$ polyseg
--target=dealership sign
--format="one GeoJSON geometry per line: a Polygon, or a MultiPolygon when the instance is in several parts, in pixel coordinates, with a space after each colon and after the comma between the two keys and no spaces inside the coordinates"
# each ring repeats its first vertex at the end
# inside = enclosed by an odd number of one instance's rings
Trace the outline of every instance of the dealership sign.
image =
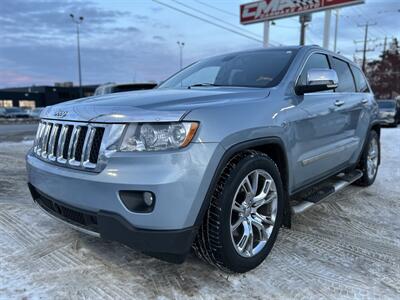
{"type": "Polygon", "coordinates": [[[240,24],[248,24],[283,18],[306,13],[314,12],[346,6],[364,3],[364,0],[264,0],[240,5],[240,24]]]}

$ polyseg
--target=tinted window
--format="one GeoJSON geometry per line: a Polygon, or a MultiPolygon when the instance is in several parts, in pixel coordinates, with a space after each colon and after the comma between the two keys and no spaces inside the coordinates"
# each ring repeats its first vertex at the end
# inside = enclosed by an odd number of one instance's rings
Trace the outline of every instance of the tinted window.
{"type": "Polygon", "coordinates": [[[231,54],[216,57],[200,61],[186,68],[161,84],[159,88],[182,88],[197,84],[208,84],[224,86],[261,87],[271,87],[277,85],[281,80],[285,74],[296,52],[295,50],[264,50],[262,51],[255,51],[231,54]]]}
{"type": "Polygon", "coordinates": [[[316,53],[318,54],[312,54],[307,61],[300,76],[299,81],[299,85],[306,85],[307,81],[307,74],[308,70],[318,68],[325,68],[329,69],[330,68],[327,57],[326,55],[316,53]]]}
{"type": "Polygon", "coordinates": [[[356,67],[352,66],[351,65],[351,69],[353,73],[356,83],[357,90],[358,92],[367,93],[369,92],[369,88],[366,80],[361,70],[356,67]]]}
{"type": "Polygon", "coordinates": [[[339,82],[338,87],[334,90],[337,92],[354,92],[356,91],[353,76],[350,70],[349,65],[344,61],[333,57],[332,62],[332,67],[337,73],[339,82]]]}
{"type": "Polygon", "coordinates": [[[205,83],[215,83],[216,79],[217,76],[220,70],[220,66],[211,66],[209,67],[201,68],[201,69],[182,80],[182,86],[190,86],[194,84],[205,83]]]}

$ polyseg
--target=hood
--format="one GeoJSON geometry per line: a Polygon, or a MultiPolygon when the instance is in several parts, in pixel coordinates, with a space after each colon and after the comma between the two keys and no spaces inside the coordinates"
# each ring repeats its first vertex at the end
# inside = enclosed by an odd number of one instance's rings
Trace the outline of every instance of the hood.
{"type": "Polygon", "coordinates": [[[182,119],[189,111],[206,106],[227,105],[234,102],[249,101],[264,98],[269,95],[269,90],[262,88],[240,88],[201,87],[189,89],[158,89],[118,93],[94,97],[83,98],[47,107],[41,114],[41,118],[89,122],[121,123],[132,122],[161,122],[178,121],[182,119]]]}

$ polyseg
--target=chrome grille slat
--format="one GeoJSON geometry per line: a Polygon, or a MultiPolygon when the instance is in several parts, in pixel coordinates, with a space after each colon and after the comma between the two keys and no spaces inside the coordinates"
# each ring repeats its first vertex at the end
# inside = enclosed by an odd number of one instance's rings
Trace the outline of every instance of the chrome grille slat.
{"type": "Polygon", "coordinates": [[[89,131],[86,136],[85,142],[83,147],[82,160],[82,164],[87,167],[93,167],[91,166],[95,164],[88,164],[89,162],[90,154],[92,147],[93,141],[96,131],[96,127],[89,127],[89,131]]]}
{"type": "Polygon", "coordinates": [[[37,149],[38,151],[40,141],[44,126],[44,123],[40,122],[38,127],[35,140],[34,143],[34,152],[37,153],[37,149]]]}
{"type": "Polygon", "coordinates": [[[100,143],[103,145],[105,135],[104,132],[109,132],[114,125],[102,124],[91,124],[79,122],[53,121],[51,120],[42,120],[39,124],[33,148],[33,154],[40,159],[50,163],[66,167],[91,171],[99,171],[101,167],[105,167],[105,161],[99,157],[103,157],[100,152],[104,151],[104,147],[100,147],[100,143]],[[100,129],[101,136],[98,135],[100,129]],[[96,144],[93,142],[96,138],[96,144]],[[97,156],[96,160],[92,159],[97,156]]]}
{"type": "Polygon", "coordinates": [[[46,123],[42,123],[40,128],[39,129],[40,131],[38,133],[38,139],[36,143],[37,144],[36,149],[36,154],[40,156],[41,154],[42,144],[43,136],[45,132],[47,125],[46,123]]]}
{"type": "Polygon", "coordinates": [[[55,141],[59,126],[58,124],[54,124],[51,129],[49,139],[47,151],[48,155],[48,159],[53,161],[57,158],[54,155],[54,149],[55,141]]]}
{"type": "Polygon", "coordinates": [[[57,162],[64,164],[66,163],[66,159],[63,158],[63,153],[65,145],[66,135],[68,130],[68,126],[66,125],[60,125],[62,126],[58,144],[57,155],[57,162]]]}
{"type": "Polygon", "coordinates": [[[49,139],[49,137],[52,127],[52,123],[47,123],[44,133],[41,140],[41,155],[43,158],[47,158],[47,151],[49,139]]]}
{"type": "Polygon", "coordinates": [[[76,165],[75,158],[75,154],[77,142],[78,137],[81,129],[80,126],[75,126],[73,130],[69,146],[68,150],[69,164],[77,166],[76,165]]]}

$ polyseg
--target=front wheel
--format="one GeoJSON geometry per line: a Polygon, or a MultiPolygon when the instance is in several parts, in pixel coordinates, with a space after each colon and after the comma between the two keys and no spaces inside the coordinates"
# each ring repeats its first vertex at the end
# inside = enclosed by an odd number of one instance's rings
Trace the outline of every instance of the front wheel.
{"type": "Polygon", "coordinates": [[[262,263],[272,248],[282,223],[283,213],[283,187],[278,167],[267,155],[254,151],[246,151],[232,158],[221,174],[216,188],[212,196],[211,203],[194,245],[195,252],[204,260],[224,270],[241,273],[249,271],[262,263]]]}
{"type": "Polygon", "coordinates": [[[376,131],[372,130],[369,134],[367,139],[367,143],[365,148],[363,152],[359,163],[359,167],[363,172],[363,176],[358,180],[354,183],[360,186],[369,186],[373,184],[376,178],[378,170],[379,165],[380,151],[379,137],[376,131]]]}

